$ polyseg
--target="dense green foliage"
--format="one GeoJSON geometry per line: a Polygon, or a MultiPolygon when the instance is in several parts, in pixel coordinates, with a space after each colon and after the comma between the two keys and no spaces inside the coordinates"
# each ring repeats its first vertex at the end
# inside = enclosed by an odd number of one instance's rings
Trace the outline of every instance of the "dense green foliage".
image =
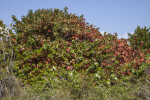
{"type": "Polygon", "coordinates": [[[143,28],[142,29],[139,25],[133,34],[128,34],[129,36],[130,41],[131,45],[132,46],[136,49],[140,47],[140,48],[145,49],[150,49],[150,33],[149,28],[145,27],[143,28]]]}
{"type": "MultiPolygon", "coordinates": [[[[134,36],[130,35],[130,41],[131,45],[128,44],[129,41],[126,39],[118,39],[116,33],[115,35],[107,34],[102,35],[93,25],[89,25],[82,16],[79,17],[75,14],[69,14],[66,7],[64,10],[54,9],[40,9],[33,12],[31,9],[26,16],[22,16],[21,20],[18,20],[13,14],[12,18],[14,22],[12,28],[15,32],[15,34],[10,30],[6,32],[7,36],[5,36],[5,32],[3,31],[2,37],[6,37],[0,43],[1,47],[0,48],[1,52],[0,52],[1,67],[5,69],[11,73],[12,67],[13,65],[13,73],[26,85],[32,86],[33,91],[36,91],[36,93],[49,92],[53,94],[44,97],[44,99],[48,98],[52,99],[55,92],[58,88],[63,90],[57,92],[65,91],[66,95],[63,98],[74,99],[93,99],[94,96],[96,100],[101,98],[105,100],[106,99],[110,99],[109,93],[114,91],[114,93],[119,91],[123,93],[121,89],[116,91],[112,90],[116,87],[118,88],[123,82],[133,81],[134,78],[138,78],[142,77],[147,70],[150,65],[150,55],[149,51],[143,51],[139,48],[135,48],[133,37],[134,36]],[[15,52],[15,63],[14,60],[14,50],[15,52]],[[98,96],[99,92],[103,94],[98,96]],[[7,53],[3,53],[5,49],[7,53]],[[89,97],[92,93],[92,98],[89,97]],[[108,87],[110,90],[106,91],[108,87]],[[102,88],[99,91],[98,88],[102,88]],[[7,59],[2,58],[6,57],[7,59]]],[[[143,48],[148,48],[148,41],[143,43],[147,43],[143,48]]],[[[113,98],[119,99],[120,97],[117,98],[117,93],[113,98]]],[[[125,96],[122,97],[125,99],[130,99],[125,96]]],[[[132,92],[133,95],[136,91],[132,92]]]]}
{"type": "Polygon", "coordinates": [[[125,39],[120,39],[122,40],[117,39],[117,35],[110,35],[112,34],[104,35],[100,34],[97,29],[85,22],[85,20],[82,15],[79,17],[74,14],[69,14],[66,7],[64,11],[57,9],[51,10],[53,9],[44,9],[35,11],[29,10],[29,12],[26,16],[22,16],[21,22],[14,16],[12,16],[14,23],[13,27],[16,31],[15,46],[17,56],[16,58],[15,67],[14,65],[16,75],[25,80],[29,84],[42,84],[42,86],[47,86],[47,82],[53,82],[52,78],[53,79],[67,79],[66,75],[64,75],[65,71],[68,71],[74,75],[77,72],[83,74],[94,74],[94,81],[98,84],[102,83],[107,85],[111,84],[112,85],[116,82],[123,80],[129,79],[133,76],[141,76],[147,66],[144,62],[146,61],[144,53],[139,49],[135,50],[126,43],[129,42],[125,39]]]}

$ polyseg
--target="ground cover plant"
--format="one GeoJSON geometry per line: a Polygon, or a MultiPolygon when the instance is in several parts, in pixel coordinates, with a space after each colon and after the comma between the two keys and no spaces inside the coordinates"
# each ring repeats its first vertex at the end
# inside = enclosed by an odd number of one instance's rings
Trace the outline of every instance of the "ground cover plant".
{"type": "MultiPolygon", "coordinates": [[[[36,95],[42,94],[39,96],[34,96],[33,99],[47,99],[62,99],[58,96],[62,96],[66,99],[93,99],[97,100],[97,98],[106,100],[107,99],[118,99],[122,98],[126,99],[130,99],[138,98],[145,99],[150,98],[148,94],[149,90],[148,83],[149,85],[149,80],[148,74],[143,74],[148,72],[148,66],[150,66],[149,59],[150,55],[148,49],[144,50],[130,45],[128,39],[118,39],[116,34],[106,34],[102,35],[98,30],[98,29],[86,22],[83,16],[78,16],[75,14],[68,13],[67,6],[64,10],[54,9],[40,9],[33,12],[31,9],[26,16],[22,16],[21,20],[18,20],[14,14],[12,17],[13,21],[12,28],[16,33],[10,35],[13,48],[15,52],[15,60],[13,68],[13,74],[25,85],[23,86],[32,87],[33,91],[34,92],[30,91],[31,95],[36,95]],[[135,78],[139,79],[145,75],[146,78],[143,78],[143,84],[146,80],[145,90],[145,94],[140,94],[143,96],[139,96],[136,90],[134,91],[129,87],[133,87],[132,83],[135,78]],[[133,98],[131,96],[128,97],[123,94],[124,90],[128,95],[130,90],[133,98]],[[127,84],[124,86],[127,90],[120,87],[123,86],[123,83],[127,84]],[[118,95],[117,92],[121,92],[121,96],[118,95]],[[131,85],[127,85],[129,81],[131,85]],[[115,95],[111,95],[112,91],[115,95]],[[45,96],[41,93],[44,92],[45,96]],[[103,93],[100,96],[99,93],[103,93]],[[57,93],[58,97],[55,95],[57,93]]],[[[140,83],[137,82],[135,87],[138,91],[140,83]]],[[[23,94],[21,98],[25,98],[27,94],[23,94]]],[[[32,96],[27,96],[31,99],[32,96]]]]}

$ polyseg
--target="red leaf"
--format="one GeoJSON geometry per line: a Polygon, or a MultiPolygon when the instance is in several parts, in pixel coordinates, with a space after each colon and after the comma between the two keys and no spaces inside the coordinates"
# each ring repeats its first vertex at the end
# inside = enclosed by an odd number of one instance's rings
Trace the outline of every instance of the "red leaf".
{"type": "Polygon", "coordinates": [[[15,40],[13,37],[12,41],[14,42],[15,40]]]}
{"type": "Polygon", "coordinates": [[[51,30],[48,30],[48,32],[51,32],[51,30]]]}
{"type": "Polygon", "coordinates": [[[69,66],[66,68],[69,70],[71,70],[71,67],[69,66]]]}
{"type": "Polygon", "coordinates": [[[71,51],[69,50],[71,49],[66,49],[67,52],[71,51]]]}

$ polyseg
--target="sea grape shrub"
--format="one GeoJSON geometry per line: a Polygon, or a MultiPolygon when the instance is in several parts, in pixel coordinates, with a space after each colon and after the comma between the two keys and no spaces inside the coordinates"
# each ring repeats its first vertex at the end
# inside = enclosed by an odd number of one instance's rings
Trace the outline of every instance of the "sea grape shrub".
{"type": "MultiPolygon", "coordinates": [[[[28,74],[31,71],[35,68],[39,73],[38,64],[39,62],[41,66],[45,65],[49,62],[51,62],[52,66],[58,65],[56,66],[62,66],[61,62],[64,62],[64,58],[62,59],[56,56],[59,56],[57,55],[51,55],[53,59],[53,60],[48,58],[47,55],[51,54],[51,52],[55,54],[56,52],[57,54],[56,50],[51,48],[47,49],[50,45],[59,43],[61,43],[56,40],[61,40],[67,42],[67,46],[71,45],[71,41],[74,40],[78,42],[78,43],[82,43],[84,41],[94,42],[95,38],[102,36],[100,35],[98,31],[98,27],[97,29],[85,22],[85,20],[82,15],[79,17],[74,14],[69,14],[67,10],[67,8],[63,9],[65,10],[54,9],[54,12],[52,9],[48,9],[36,10],[33,14],[33,10],[29,10],[29,12],[27,16],[22,16],[22,18],[20,22],[15,16],[12,16],[14,23],[13,28],[16,32],[16,36],[14,42],[16,54],[16,60],[15,65],[16,63],[16,69],[23,69],[24,73],[24,74],[28,74]],[[34,68],[33,67],[29,66],[34,66],[34,68]]],[[[64,49],[68,51],[66,52],[72,52],[69,48],[64,49]]],[[[23,77],[27,77],[22,74],[23,75],[19,74],[23,77]]],[[[64,47],[59,48],[63,50],[64,47]]],[[[40,67],[40,68],[44,68],[42,67],[40,67]]],[[[69,69],[71,69],[70,66],[69,69]]]]}
{"type": "Polygon", "coordinates": [[[117,39],[116,36],[110,35],[106,36],[102,36],[100,41],[91,42],[89,41],[80,42],[76,40],[72,40],[72,42],[69,42],[63,39],[58,39],[55,41],[46,43],[39,49],[35,51],[30,51],[30,56],[26,56],[23,60],[23,64],[19,59],[17,63],[19,67],[16,67],[17,76],[18,76],[23,77],[21,78],[26,79],[27,83],[32,84],[32,82],[36,82],[42,79],[42,83],[46,82],[46,80],[42,77],[49,77],[49,75],[56,77],[57,76],[58,77],[63,76],[63,71],[65,70],[70,71],[74,71],[74,70],[80,73],[81,72],[86,71],[90,74],[95,74],[95,81],[108,84],[112,82],[114,82],[120,79],[125,76],[132,76],[136,75],[136,70],[138,70],[143,62],[145,61],[144,56],[144,54],[139,50],[134,50],[127,44],[127,40],[124,39],[120,40],[117,39]]]}
{"type": "Polygon", "coordinates": [[[140,67],[145,61],[145,56],[143,52],[139,49],[134,49],[128,45],[128,40],[124,39],[117,39],[117,35],[105,34],[103,35],[99,33],[97,29],[87,23],[85,23],[85,19],[81,16],[80,18],[74,14],[70,14],[67,12],[67,8],[65,8],[64,11],[56,9],[45,10],[45,9],[35,11],[34,14],[31,9],[27,16],[23,16],[21,21],[17,20],[16,16],[13,16],[14,23],[14,28],[16,32],[16,36],[14,42],[16,54],[16,60],[15,64],[14,69],[15,74],[21,78],[27,82],[25,83],[31,84],[36,83],[45,85],[46,84],[54,81],[51,79],[57,78],[61,78],[66,79],[66,77],[63,73],[65,71],[69,72],[71,71],[75,71],[80,73],[84,73],[93,74],[96,82],[104,83],[105,84],[109,84],[118,80],[125,76],[128,77],[136,75],[141,75],[137,73],[143,73],[138,71],[140,67]]]}
{"type": "Polygon", "coordinates": [[[51,9],[47,9],[37,10],[33,13],[32,9],[31,11],[30,9],[29,12],[27,16],[22,16],[22,18],[20,22],[15,16],[12,16],[12,17],[14,21],[14,25],[13,25],[17,35],[16,38],[16,51],[19,53],[17,59],[22,59],[26,56],[31,55],[27,53],[22,53],[25,51],[30,51],[34,50],[39,49],[41,48],[43,44],[50,42],[51,42],[60,38],[62,38],[69,42],[73,39],[77,40],[81,42],[85,40],[90,41],[94,41],[96,37],[101,36],[98,31],[98,27],[97,29],[85,22],[85,20],[82,15],[79,17],[74,14],[69,14],[67,10],[67,8],[63,9],[65,10],[54,9],[54,11],[51,9]],[[23,56],[21,55],[24,54],[23,56]]]}

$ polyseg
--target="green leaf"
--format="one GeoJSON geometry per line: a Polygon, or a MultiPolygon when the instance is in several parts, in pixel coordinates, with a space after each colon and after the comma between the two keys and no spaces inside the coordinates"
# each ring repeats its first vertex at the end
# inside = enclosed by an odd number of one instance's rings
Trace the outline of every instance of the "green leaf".
{"type": "Polygon", "coordinates": [[[96,73],[95,73],[94,77],[95,75],[95,77],[100,79],[101,78],[100,74],[96,73]]]}
{"type": "Polygon", "coordinates": [[[53,66],[53,70],[57,70],[57,67],[55,66],[53,66]]]}
{"type": "Polygon", "coordinates": [[[110,77],[113,78],[115,77],[115,74],[111,74],[110,77]]]}
{"type": "Polygon", "coordinates": [[[71,53],[74,53],[74,50],[70,50],[71,53]]]}
{"type": "Polygon", "coordinates": [[[100,64],[98,62],[94,62],[94,65],[98,66],[100,64]]]}
{"type": "Polygon", "coordinates": [[[42,66],[42,63],[37,64],[40,66],[42,66]]]}
{"type": "Polygon", "coordinates": [[[47,49],[47,47],[45,43],[43,46],[44,49],[47,49]]]}
{"type": "Polygon", "coordinates": [[[53,57],[53,55],[52,54],[48,54],[48,56],[51,60],[53,57]]]}
{"type": "Polygon", "coordinates": [[[110,83],[110,79],[109,79],[105,81],[106,83],[106,84],[110,85],[111,81],[110,83]]]}
{"type": "Polygon", "coordinates": [[[135,73],[136,72],[135,69],[131,69],[132,73],[135,73]]]}

